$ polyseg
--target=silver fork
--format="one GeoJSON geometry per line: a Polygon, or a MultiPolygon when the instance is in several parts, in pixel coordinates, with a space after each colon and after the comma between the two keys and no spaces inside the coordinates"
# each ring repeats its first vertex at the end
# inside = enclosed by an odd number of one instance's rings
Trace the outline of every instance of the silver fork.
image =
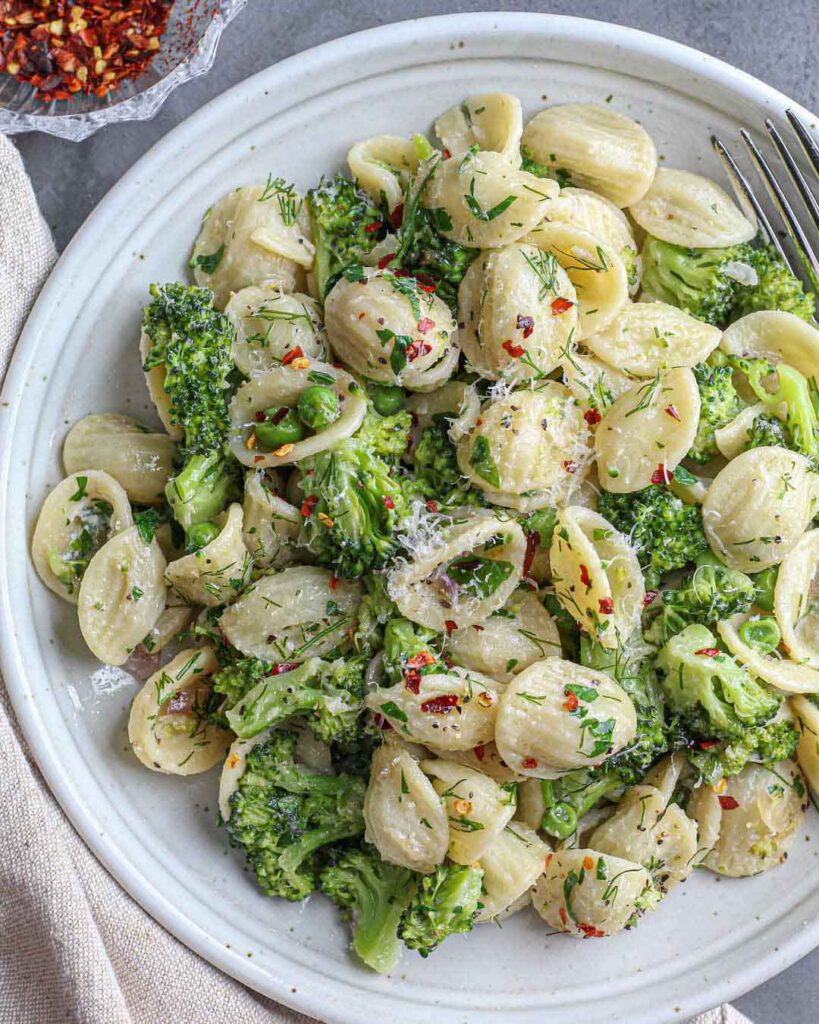
{"type": "MultiPolygon", "coordinates": [[[[796,276],[806,281],[811,290],[819,290],[819,258],[772,168],[747,130],[740,128],[740,135],[746,147],[752,163],[777,213],[792,244],[795,255],[786,250],[746,176],[729,150],[719,137],[712,136],[711,141],[722,162],[729,180],[740,203],[745,210],[752,210],[762,230],[796,276]]],[[[803,174],[781,134],[770,118],[766,118],[765,127],[794,187],[802,202],[815,229],[819,232],[819,203],[812,186],[803,174]]],[[[787,109],[786,115],[804,155],[819,181],[819,147],[802,121],[793,110],[787,109]]]]}

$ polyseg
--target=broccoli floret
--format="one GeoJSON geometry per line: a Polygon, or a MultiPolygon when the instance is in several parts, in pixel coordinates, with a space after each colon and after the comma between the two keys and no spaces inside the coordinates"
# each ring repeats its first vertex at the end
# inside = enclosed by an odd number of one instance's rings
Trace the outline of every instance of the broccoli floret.
{"type": "Polygon", "coordinates": [[[337,175],[326,181],[323,177],[318,185],[307,193],[307,201],[316,253],[314,267],[314,276],[319,296],[324,298],[342,273],[360,266],[363,258],[385,234],[382,214],[364,191],[359,189],[354,181],[342,175],[337,175]]]}
{"type": "Polygon", "coordinates": [[[357,610],[357,622],[353,640],[356,652],[372,656],[383,647],[384,627],[389,620],[398,615],[397,608],[388,595],[386,587],[386,577],[382,575],[369,575],[362,578],[365,592],[357,610]]]}
{"type": "Polygon", "coordinates": [[[228,405],[231,386],[230,377],[234,367],[232,348],[234,330],[228,317],[212,307],[213,294],[210,290],[177,283],[162,286],[152,285],[150,290],[154,300],[143,310],[143,325],[151,344],[143,367],[146,371],[161,366],[165,369],[164,389],[170,398],[170,420],[185,430],[185,454],[207,455],[223,447],[229,428],[228,405]]]}
{"type": "Polygon", "coordinates": [[[302,509],[302,540],[316,556],[320,563],[333,567],[335,574],[342,578],[354,578],[383,566],[396,551],[398,526],[409,512],[400,483],[392,475],[390,466],[355,439],[349,439],[300,463],[301,485],[305,500],[302,509]]]}
{"type": "Polygon", "coordinates": [[[715,431],[733,420],[744,407],[744,403],[737,394],[732,383],[733,372],[731,366],[713,366],[706,364],[700,364],[692,368],[696,379],[701,401],[700,416],[694,442],[687,456],[698,463],[705,463],[718,453],[715,438],[715,431]]]}
{"type": "Polygon", "coordinates": [[[748,359],[740,357],[729,357],[730,364],[743,373],[757,398],[776,413],[781,404],[785,406],[785,424],[794,449],[812,460],[819,458],[819,395],[814,378],[808,379],[794,368],[784,363],[774,367],[764,359],[748,359]],[[769,391],[762,381],[775,371],[778,382],[776,391],[769,391]]]}
{"type": "Polygon", "coordinates": [[[412,415],[404,410],[388,416],[381,416],[371,408],[367,413],[361,426],[355,435],[355,439],[368,451],[381,458],[397,461],[405,452],[409,444],[410,432],[412,428],[412,415]]]}
{"type": "Polygon", "coordinates": [[[776,251],[758,240],[725,248],[697,249],[671,244],[647,235],[643,249],[643,287],[656,298],[679,307],[698,318],[719,326],[726,324],[754,310],[785,310],[809,320],[815,303],[812,293],[804,294],[801,283],[791,273],[776,251]]]}
{"type": "Polygon", "coordinates": [[[242,492],[242,476],[240,464],[233,458],[217,451],[207,455],[194,455],[187,459],[180,471],[167,483],[165,491],[167,500],[175,520],[187,531],[194,525],[212,521],[232,501],[240,500],[242,492]]]}
{"type": "Polygon", "coordinates": [[[365,658],[358,657],[329,663],[317,658],[310,658],[296,668],[284,663],[286,671],[267,675],[245,694],[226,716],[231,729],[241,738],[249,738],[294,716],[303,716],[315,735],[326,742],[345,742],[354,740],[360,735],[363,706],[365,658]]]}
{"type": "Polygon", "coordinates": [[[400,952],[400,943],[397,932],[400,920],[415,891],[415,880],[412,871],[382,861],[376,849],[366,845],[360,849],[349,850],[339,855],[322,873],[320,879],[321,889],[337,906],[351,914],[353,919],[353,945],[360,958],[369,966],[380,973],[387,973],[395,966],[400,952]]]}
{"type": "Polygon", "coordinates": [[[449,670],[436,647],[440,645],[441,638],[432,631],[419,626],[404,618],[394,618],[387,623],[384,633],[384,669],[392,685],[405,684],[409,675],[415,680],[423,675],[445,673],[449,670]],[[436,646],[436,639],[440,642],[436,646]]]}
{"type": "Polygon", "coordinates": [[[738,739],[719,742],[703,741],[687,751],[687,758],[697,774],[696,784],[716,785],[722,778],[740,773],[749,761],[772,764],[795,756],[799,734],[793,723],[785,719],[778,718],[763,725],[747,728],[738,739]]]}
{"type": "Polygon", "coordinates": [[[311,771],[296,761],[297,733],[279,728],[268,740],[253,747],[247,755],[247,766],[230,801],[230,816],[226,826],[231,845],[243,847],[262,889],[268,894],[295,901],[302,900],[316,888],[326,852],[324,848],[362,834],[364,829],[363,804],[366,782],[362,778],[341,773],[332,775],[311,771]]]}
{"type": "Polygon", "coordinates": [[[480,867],[446,863],[439,866],[431,874],[420,876],[416,893],[405,913],[398,932],[408,948],[418,950],[422,957],[426,957],[451,934],[467,932],[472,929],[474,918],[481,906],[483,871],[480,867]]]}
{"type": "Polygon", "coordinates": [[[223,711],[233,707],[265,677],[271,673],[272,666],[263,660],[251,657],[245,658],[241,657],[224,664],[212,677],[212,685],[214,692],[224,696],[223,711]]]}
{"type": "Polygon", "coordinates": [[[641,558],[647,559],[652,574],[660,575],[682,567],[696,560],[697,556],[708,550],[699,507],[686,504],[664,487],[653,485],[642,490],[618,495],[601,490],[598,500],[598,511],[614,526],[629,537],[641,558]]]}
{"type": "Polygon", "coordinates": [[[464,247],[440,234],[435,228],[442,218],[451,226],[448,216],[443,210],[428,210],[405,203],[403,220],[399,235],[399,247],[392,265],[405,268],[418,280],[428,287],[434,287],[435,293],[450,306],[454,314],[457,310],[459,285],[467,270],[478,254],[480,250],[464,247]]]}
{"type": "Polygon", "coordinates": [[[774,446],[791,448],[793,443],[790,433],[786,425],[774,416],[766,414],[761,414],[756,417],[748,434],[748,440],[743,450],[761,447],[774,446]]]}
{"type": "Polygon", "coordinates": [[[678,588],[666,590],[662,594],[662,604],[650,610],[646,637],[650,642],[662,645],[671,637],[677,635],[688,626],[694,624],[708,625],[749,610],[755,599],[756,589],[754,582],[745,574],[721,565],[703,564],[684,577],[678,588]]]}
{"type": "Polygon", "coordinates": [[[457,463],[455,449],[448,436],[448,424],[441,418],[423,430],[414,451],[414,470],[419,492],[425,499],[435,501],[439,509],[484,504],[480,492],[473,488],[462,474],[457,463]]]}
{"type": "Polygon", "coordinates": [[[729,319],[732,321],[757,310],[776,310],[790,312],[807,321],[814,317],[815,295],[812,291],[805,292],[801,281],[793,275],[783,259],[772,246],[762,246],[752,250],[749,261],[757,276],[757,284],[741,286],[737,289],[729,319]]]}
{"type": "Polygon", "coordinates": [[[671,709],[679,714],[682,726],[697,738],[734,740],[741,739],[746,728],[764,724],[777,712],[780,702],[773,692],[757,681],[728,654],[719,649],[715,638],[705,625],[693,624],[667,642],[657,656],[656,663],[664,693],[671,709]]]}

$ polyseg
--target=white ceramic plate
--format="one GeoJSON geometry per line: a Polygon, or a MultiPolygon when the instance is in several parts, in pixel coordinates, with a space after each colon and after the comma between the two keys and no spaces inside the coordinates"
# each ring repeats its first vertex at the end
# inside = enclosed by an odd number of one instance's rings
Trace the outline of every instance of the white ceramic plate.
{"type": "Polygon", "coordinates": [[[26,737],[60,803],[90,846],[125,888],[162,924],[208,960],[260,992],[336,1024],[358,1024],[363,1016],[396,1024],[511,1024],[670,1024],[761,983],[819,943],[819,881],[815,817],[811,818],[786,865],[757,879],[735,882],[699,872],[632,932],[597,943],[550,935],[533,912],[449,940],[428,961],[407,953],[394,977],[385,979],[361,969],[347,953],[347,934],[332,907],[319,897],[302,908],[262,897],[215,825],[217,772],[189,781],[145,772],[128,750],[124,726],[136,683],[119,669],[101,669],[84,648],[72,607],[57,600],[39,583],[28,560],[27,540],[45,492],[61,478],[59,451],[69,423],[90,411],[114,411],[152,418],[138,359],[140,308],[150,282],[185,277],[185,260],[204,210],[224,191],[274,171],[306,187],[328,168],[340,167],[349,144],[370,134],[426,131],[437,113],[471,92],[502,89],[521,95],[529,115],[546,101],[605,101],[645,122],[666,162],[721,177],[707,139],[713,130],[731,138],[739,126],[782,117],[787,98],[731,67],[663,39],[596,22],[540,15],[457,15],[392,25],[324,45],[269,69],[222,96],[168,135],[106,196],[62,257],[31,315],[7,380],[0,412],[0,627],[3,672],[26,737]]]}

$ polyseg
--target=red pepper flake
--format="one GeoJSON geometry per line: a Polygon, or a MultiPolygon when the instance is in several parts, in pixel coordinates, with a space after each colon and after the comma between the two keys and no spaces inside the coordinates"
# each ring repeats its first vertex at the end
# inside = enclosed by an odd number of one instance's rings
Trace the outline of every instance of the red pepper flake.
{"type": "Polygon", "coordinates": [[[484,627],[482,625],[474,624],[473,625],[473,629],[477,632],[482,632],[484,631],[484,627]]]}
{"type": "Polygon", "coordinates": [[[660,464],[653,473],[650,480],[651,484],[658,485],[668,484],[672,478],[672,475],[664,464],[660,464]]]}
{"type": "Polygon", "coordinates": [[[382,220],[377,220],[365,225],[364,229],[366,233],[373,233],[379,230],[384,226],[382,220]]]}
{"type": "Polygon", "coordinates": [[[286,673],[296,669],[300,666],[298,662],[284,662],[275,664],[271,668],[270,675],[274,676],[286,673]]]}
{"type": "Polygon", "coordinates": [[[257,455],[255,456],[254,457],[254,463],[258,463],[265,460],[265,456],[261,455],[257,455]]]}
{"type": "Polygon", "coordinates": [[[426,502],[426,507],[428,511],[434,514],[438,512],[438,504],[433,500],[431,499],[426,502]]]}
{"type": "Polygon", "coordinates": [[[539,535],[537,531],[533,531],[527,534],[526,547],[522,570],[524,578],[529,576],[535,556],[539,546],[539,535]]]}
{"type": "Polygon", "coordinates": [[[602,417],[599,411],[595,409],[590,409],[585,412],[583,417],[587,424],[592,425],[599,423],[602,417]]]}
{"type": "Polygon", "coordinates": [[[702,750],[707,750],[711,749],[719,744],[719,740],[704,740],[697,743],[698,748],[702,750]]]}
{"type": "Polygon", "coordinates": [[[537,759],[531,757],[527,757],[522,760],[522,767],[530,770],[535,768],[539,765],[537,759]]]}
{"type": "Polygon", "coordinates": [[[363,311],[358,314],[358,318],[359,320],[363,320],[367,314],[363,311]]]}
{"type": "Polygon", "coordinates": [[[731,796],[720,796],[718,797],[720,805],[723,810],[733,810],[738,808],[739,804],[737,800],[731,796]]]}
{"type": "Polygon", "coordinates": [[[583,932],[585,938],[592,937],[606,937],[606,933],[592,925],[587,923],[579,922],[577,926],[580,931],[583,932]]]}
{"type": "Polygon", "coordinates": [[[707,647],[694,651],[695,655],[709,657],[713,657],[717,656],[720,652],[718,648],[714,647],[707,647]]]}
{"type": "Polygon", "coordinates": [[[451,158],[451,153],[449,149],[445,147],[442,151],[443,156],[444,160],[447,160],[451,158]]]}
{"type": "Polygon", "coordinates": [[[533,317],[525,315],[517,314],[516,321],[516,328],[523,331],[523,338],[527,339],[532,335],[535,326],[535,322],[533,317]]]}
{"type": "Polygon", "coordinates": [[[432,350],[432,346],[428,343],[418,340],[413,340],[406,348],[406,354],[408,362],[413,362],[418,358],[429,354],[432,350]]]}
{"type": "Polygon", "coordinates": [[[459,703],[459,699],[458,695],[452,694],[444,694],[429,699],[421,703],[421,711],[425,713],[442,714],[448,714],[452,709],[457,707],[459,703]]]}
{"type": "Polygon", "coordinates": [[[264,411],[260,410],[255,413],[255,420],[257,423],[261,423],[265,422],[266,417],[264,411]]]}
{"type": "Polygon", "coordinates": [[[600,614],[609,615],[613,614],[614,609],[613,600],[611,597],[608,597],[599,599],[599,610],[600,614]]]}
{"type": "Polygon", "coordinates": [[[299,345],[283,356],[281,365],[286,366],[290,365],[295,359],[304,357],[303,349],[299,345]]]}
{"type": "Polygon", "coordinates": [[[643,600],[643,606],[648,607],[655,601],[659,594],[659,590],[646,590],[643,600]]]}
{"type": "Polygon", "coordinates": [[[575,304],[571,301],[561,297],[557,297],[551,303],[551,311],[552,315],[561,315],[570,309],[575,304]]]}
{"type": "Polygon", "coordinates": [[[576,694],[570,691],[566,692],[566,698],[562,705],[564,709],[570,712],[576,711],[579,706],[579,700],[576,694]]]}
{"type": "Polygon", "coordinates": [[[305,518],[310,517],[318,502],[318,496],[308,496],[302,504],[300,511],[301,516],[305,518]]]}
{"type": "Polygon", "coordinates": [[[415,277],[419,290],[420,290],[428,294],[436,292],[437,285],[434,279],[425,273],[416,273],[415,277]]]}
{"type": "Polygon", "coordinates": [[[577,461],[572,460],[567,460],[563,462],[563,467],[565,471],[571,474],[575,473],[578,467],[577,461]]]}
{"type": "Polygon", "coordinates": [[[502,348],[509,354],[511,358],[518,359],[526,352],[524,347],[516,344],[511,340],[507,340],[502,344],[502,348]]]}
{"type": "Polygon", "coordinates": [[[386,269],[395,257],[396,253],[392,252],[383,257],[378,261],[377,265],[378,269],[386,269]]]}
{"type": "Polygon", "coordinates": [[[388,495],[383,496],[383,502],[385,506],[388,510],[395,510],[395,503],[393,499],[388,495]]]}
{"type": "Polygon", "coordinates": [[[397,229],[401,226],[403,221],[404,205],[403,203],[399,203],[391,212],[389,217],[390,225],[393,229],[397,229]]]}
{"type": "Polygon", "coordinates": [[[417,328],[420,333],[425,334],[431,329],[435,327],[435,321],[428,317],[424,317],[417,323],[417,328]]]}
{"type": "Polygon", "coordinates": [[[415,695],[418,695],[420,691],[421,678],[420,673],[417,669],[408,669],[403,674],[404,683],[406,688],[415,695]]]}
{"type": "Polygon", "coordinates": [[[567,928],[567,916],[566,911],[562,906],[559,910],[559,915],[562,925],[567,928]]]}
{"type": "Polygon", "coordinates": [[[329,582],[329,587],[332,591],[336,591],[339,585],[340,581],[337,576],[332,576],[329,582]]]}
{"type": "Polygon", "coordinates": [[[673,404],[669,404],[669,405],[665,407],[664,412],[672,418],[677,421],[681,421],[681,417],[673,404]]]}
{"type": "Polygon", "coordinates": [[[448,635],[449,634],[458,629],[457,623],[452,620],[446,620],[444,624],[448,635]]]}
{"type": "Polygon", "coordinates": [[[580,564],[580,578],[581,582],[587,589],[591,587],[591,579],[588,568],[585,564],[580,564]]]}
{"type": "Polygon", "coordinates": [[[379,713],[375,713],[373,718],[376,728],[382,731],[392,730],[392,726],[384,716],[379,713]]]}
{"type": "Polygon", "coordinates": [[[419,652],[407,659],[407,665],[416,669],[427,666],[434,663],[435,659],[433,655],[428,651],[424,650],[419,652]]]}
{"type": "Polygon", "coordinates": [[[476,757],[479,761],[483,761],[485,757],[485,748],[484,744],[478,744],[473,751],[476,757]]]}

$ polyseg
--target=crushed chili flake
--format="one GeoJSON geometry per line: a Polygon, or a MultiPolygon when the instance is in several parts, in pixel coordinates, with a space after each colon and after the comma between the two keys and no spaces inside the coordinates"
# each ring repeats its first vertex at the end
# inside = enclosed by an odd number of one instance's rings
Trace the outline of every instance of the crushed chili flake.
{"type": "Polygon", "coordinates": [[[606,933],[591,924],[582,922],[578,922],[577,928],[584,933],[584,937],[606,937],[606,933]]]}
{"type": "Polygon", "coordinates": [[[571,474],[575,473],[578,467],[577,463],[573,460],[565,460],[563,463],[563,467],[565,471],[571,474]]]}
{"type": "Polygon", "coordinates": [[[417,323],[417,328],[420,333],[425,334],[431,329],[435,327],[435,321],[428,317],[424,317],[417,323]]]}
{"type": "Polygon", "coordinates": [[[599,613],[607,615],[613,614],[614,609],[613,600],[611,597],[608,597],[599,599],[599,613]]]}
{"type": "Polygon", "coordinates": [[[383,500],[384,506],[389,510],[395,510],[395,503],[393,499],[388,495],[384,495],[383,500]]]}
{"type": "Polygon", "coordinates": [[[386,269],[395,257],[396,253],[392,252],[379,259],[377,265],[378,269],[386,269]]]}
{"type": "Polygon", "coordinates": [[[446,161],[447,160],[451,158],[451,151],[447,148],[446,147],[442,150],[443,157],[446,161]]]}
{"type": "Polygon", "coordinates": [[[296,359],[303,358],[304,354],[301,346],[297,346],[285,354],[282,359],[282,366],[288,366],[296,359]]]}
{"type": "Polygon", "coordinates": [[[563,907],[559,907],[559,915],[561,922],[564,927],[567,927],[567,915],[566,911],[563,907]]]}
{"type": "Polygon", "coordinates": [[[600,412],[595,409],[590,409],[585,412],[583,417],[587,424],[592,425],[597,424],[602,419],[600,412]]]}
{"type": "Polygon", "coordinates": [[[563,708],[570,712],[576,711],[579,706],[579,700],[576,694],[572,692],[568,692],[563,703],[563,708]]]}
{"type": "Polygon", "coordinates": [[[575,304],[571,301],[561,297],[557,297],[551,303],[551,309],[552,315],[561,315],[570,309],[575,304]]]}
{"type": "Polygon", "coordinates": [[[672,474],[670,473],[665,465],[660,464],[653,473],[650,480],[651,484],[656,485],[661,485],[669,483],[672,478],[672,474]]]}
{"type": "Polygon", "coordinates": [[[702,750],[706,750],[711,749],[719,744],[719,740],[704,740],[697,743],[697,747],[702,750]]]}
{"type": "Polygon", "coordinates": [[[389,218],[390,225],[393,229],[397,229],[401,227],[403,221],[404,205],[403,203],[399,203],[391,212],[389,218]]]}
{"type": "Polygon", "coordinates": [[[485,756],[485,746],[482,744],[478,744],[473,751],[476,757],[479,761],[483,761],[485,756]]]}
{"type": "Polygon", "coordinates": [[[292,671],[293,671],[299,667],[299,662],[282,662],[271,665],[270,675],[274,676],[292,671]]]}
{"type": "Polygon", "coordinates": [[[459,697],[454,694],[444,694],[429,699],[421,703],[421,711],[425,713],[442,714],[448,714],[452,709],[457,707],[459,703],[459,697]]]}
{"type": "Polygon", "coordinates": [[[510,339],[503,342],[502,347],[510,356],[512,358],[516,359],[521,357],[525,352],[524,347],[517,345],[510,339]]]}
{"type": "Polygon", "coordinates": [[[582,584],[587,588],[591,588],[591,579],[588,567],[584,564],[580,564],[580,579],[582,584]]]}
{"type": "Polygon", "coordinates": [[[332,576],[329,582],[329,586],[332,591],[334,591],[338,588],[340,581],[337,576],[332,576]]]}
{"type": "Polygon", "coordinates": [[[522,760],[522,766],[527,769],[533,769],[537,767],[538,763],[537,759],[531,757],[527,757],[522,760]]]}
{"type": "Polygon", "coordinates": [[[533,317],[526,315],[517,314],[516,321],[516,328],[523,331],[523,338],[527,339],[532,335],[535,326],[535,322],[533,317]]]}
{"type": "Polygon", "coordinates": [[[432,350],[432,346],[424,341],[414,340],[406,347],[406,354],[408,362],[413,362],[418,358],[429,354],[432,350]]]}
{"type": "Polygon", "coordinates": [[[433,655],[428,651],[424,650],[419,652],[407,659],[407,665],[413,668],[420,668],[434,663],[435,659],[433,655]]]}
{"type": "Polygon", "coordinates": [[[306,518],[310,516],[318,502],[318,496],[308,496],[302,504],[300,512],[302,517],[306,518]]]}
{"type": "Polygon", "coordinates": [[[409,668],[403,674],[405,688],[417,696],[420,691],[421,678],[420,673],[417,669],[409,668]]]}
{"type": "Polygon", "coordinates": [[[457,623],[452,620],[446,620],[444,624],[446,630],[448,634],[458,629],[457,623]]]}
{"type": "Polygon", "coordinates": [[[258,463],[264,461],[265,456],[261,455],[257,455],[255,456],[254,457],[254,463],[258,463]]]}
{"type": "Polygon", "coordinates": [[[426,502],[426,507],[430,513],[438,513],[438,504],[433,500],[431,499],[426,502]]]}
{"type": "Polygon", "coordinates": [[[379,230],[384,226],[382,221],[377,220],[365,225],[364,231],[368,233],[373,233],[379,230]]]}
{"type": "Polygon", "coordinates": [[[587,871],[591,871],[594,867],[594,861],[592,857],[586,856],[583,860],[583,866],[587,871]]]}
{"type": "Polygon", "coordinates": [[[672,418],[677,421],[681,421],[681,417],[673,404],[670,404],[664,408],[664,412],[672,418]]]}
{"type": "Polygon", "coordinates": [[[694,652],[697,656],[715,657],[720,653],[719,649],[714,647],[705,647],[694,652]]]}
{"type": "Polygon", "coordinates": [[[643,600],[643,606],[648,607],[654,602],[659,595],[659,590],[646,590],[643,600]]]}
{"type": "Polygon", "coordinates": [[[384,716],[379,713],[375,713],[373,719],[376,728],[382,731],[392,730],[392,726],[384,716]]]}
{"type": "Polygon", "coordinates": [[[522,571],[524,579],[529,576],[539,545],[539,535],[537,531],[533,531],[527,534],[526,545],[522,571]]]}
{"type": "Polygon", "coordinates": [[[437,285],[434,279],[425,273],[415,273],[415,279],[419,289],[420,290],[428,294],[436,292],[437,285]]]}
{"type": "Polygon", "coordinates": [[[0,7],[0,70],[33,87],[39,101],[71,100],[76,93],[92,94],[102,98],[118,88],[123,80],[140,76],[144,73],[159,50],[174,0],[99,0],[82,6],[67,0],[7,0],[0,7]]]}
{"type": "Polygon", "coordinates": [[[739,805],[738,801],[734,798],[730,796],[719,796],[718,798],[720,805],[723,810],[730,810],[737,809],[739,805]]]}
{"type": "Polygon", "coordinates": [[[477,632],[482,632],[484,631],[484,627],[480,625],[476,624],[473,624],[473,629],[477,632]]]}

